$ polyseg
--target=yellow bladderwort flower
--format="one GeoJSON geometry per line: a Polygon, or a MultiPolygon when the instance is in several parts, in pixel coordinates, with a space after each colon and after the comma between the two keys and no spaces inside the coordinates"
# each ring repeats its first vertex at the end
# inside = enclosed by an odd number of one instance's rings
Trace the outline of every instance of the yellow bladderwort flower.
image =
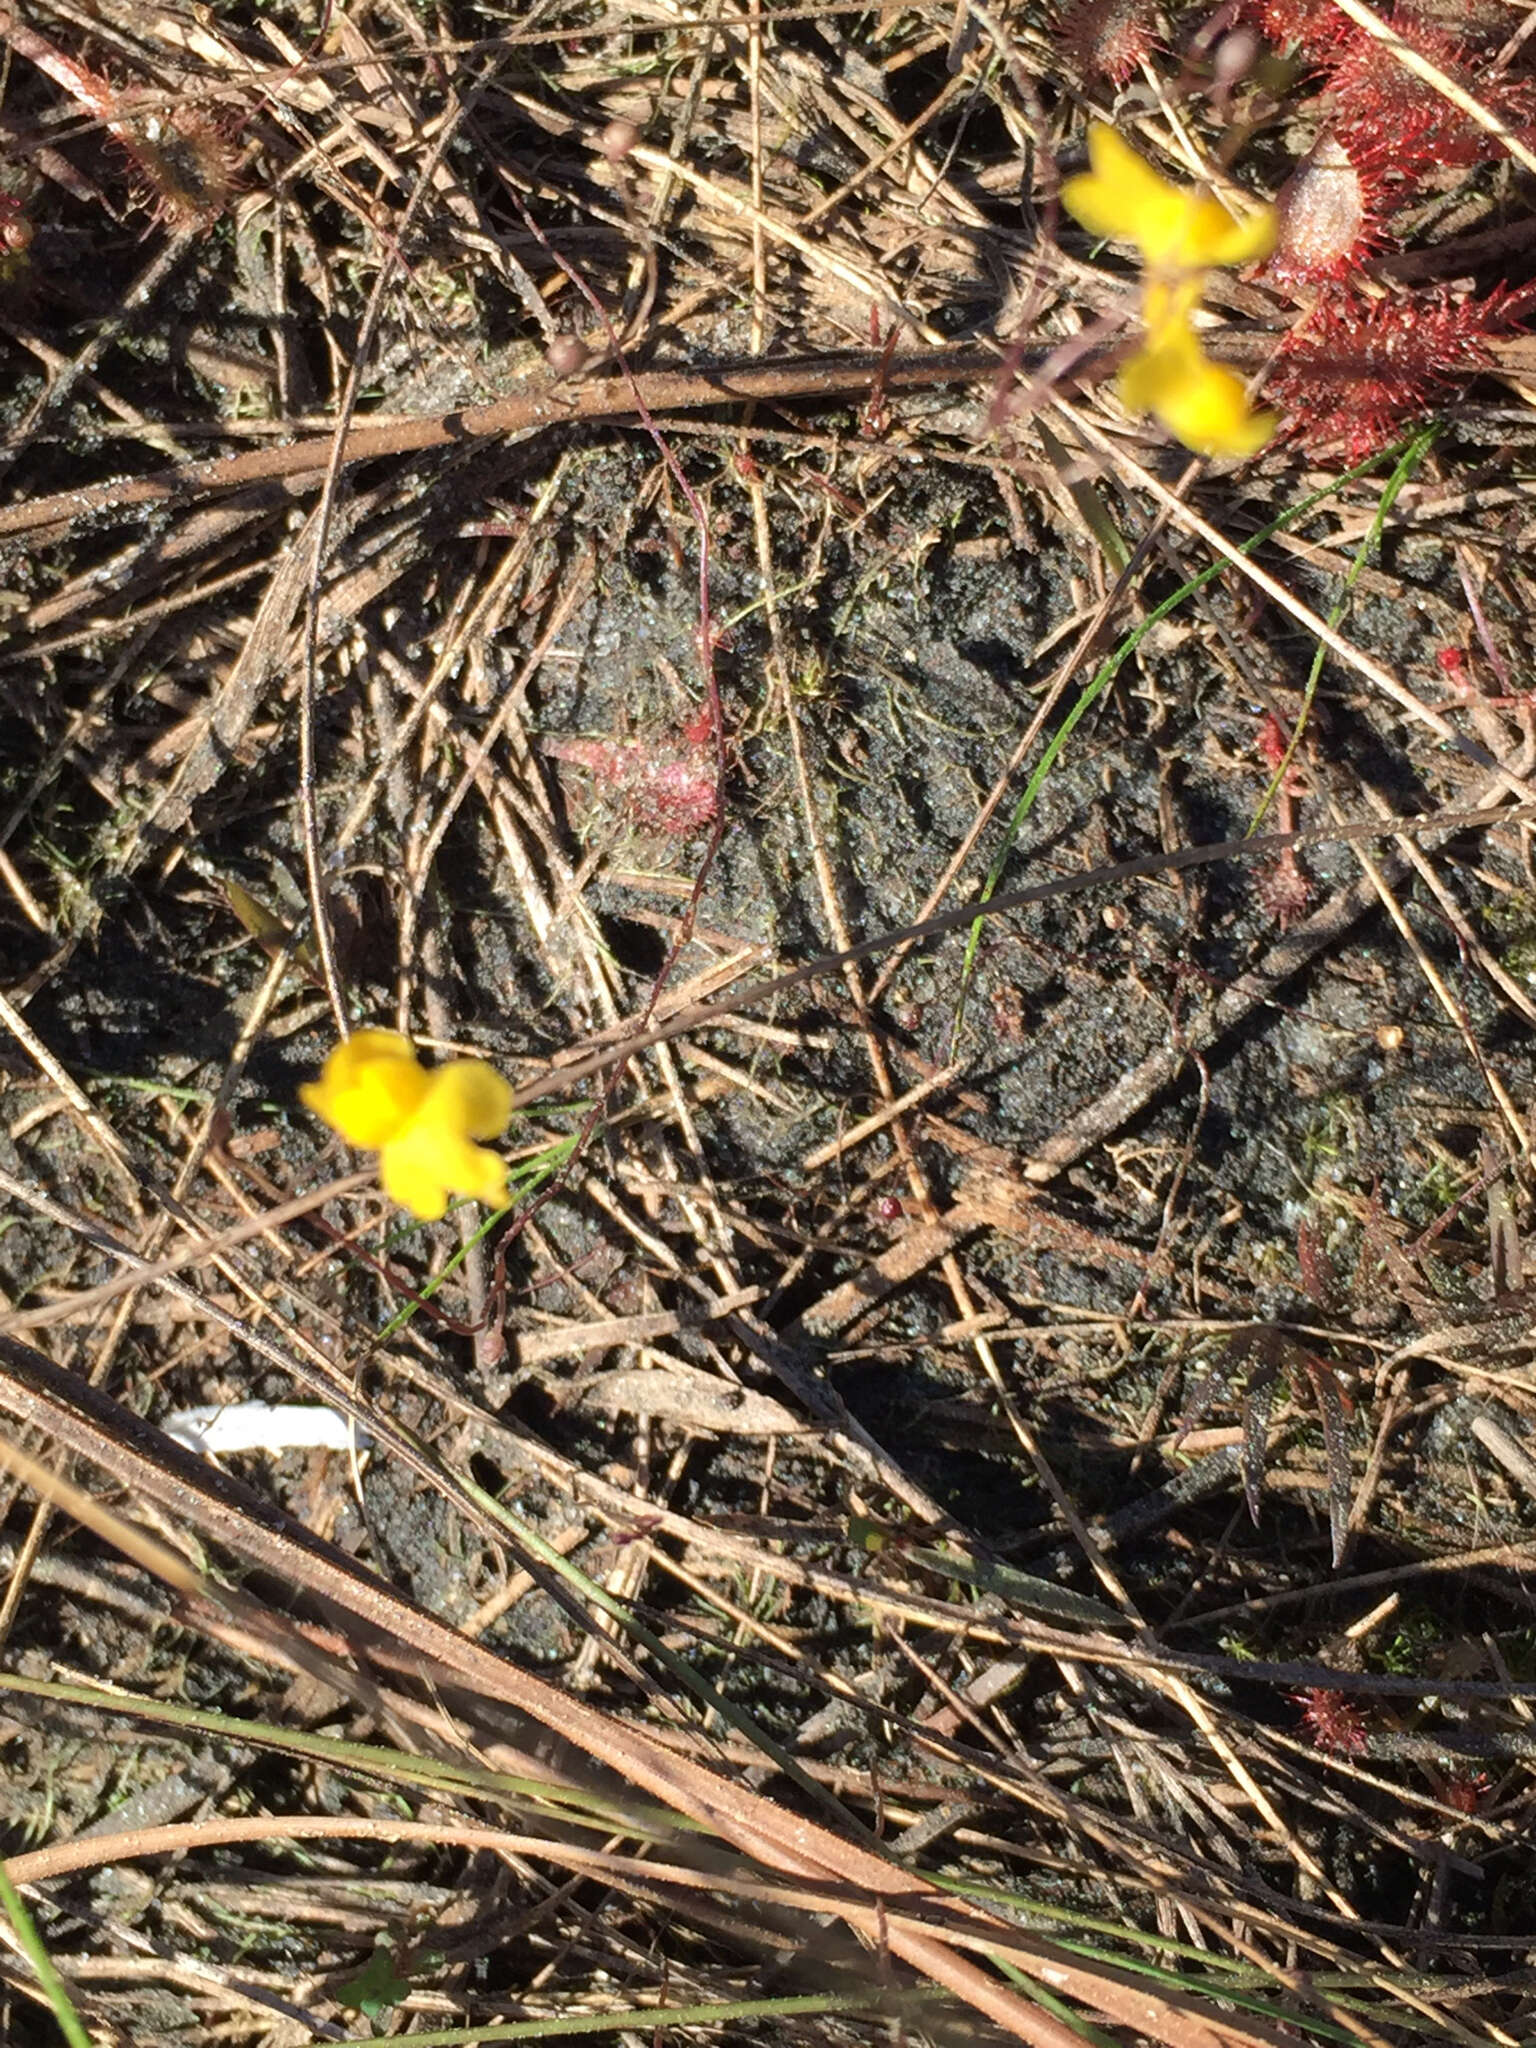
{"type": "Polygon", "coordinates": [[[1273,248],[1276,228],[1274,207],[1264,206],[1243,222],[1234,221],[1213,197],[1173,185],[1138,156],[1111,127],[1095,123],[1088,136],[1090,171],[1065,181],[1062,203],[1090,233],[1135,244],[1145,271],[1143,312],[1147,340],[1122,368],[1118,389],[1127,409],[1150,412],[1184,445],[1204,455],[1247,456],[1263,445],[1278,424],[1276,415],[1250,409],[1241,379],[1206,356],[1191,317],[1203,296],[1205,271],[1259,260],[1273,248]]]}
{"type": "Polygon", "coordinates": [[[362,1029],[328,1055],[318,1082],[302,1085],[300,1098],[350,1145],[379,1152],[381,1181],[388,1196],[422,1221],[435,1221],[445,1214],[451,1194],[499,1206],[508,1200],[506,1165],[480,1142],[503,1135],[515,1106],[511,1085],[486,1062],[459,1058],[430,1071],[421,1065],[408,1039],[394,1032],[362,1029]]]}

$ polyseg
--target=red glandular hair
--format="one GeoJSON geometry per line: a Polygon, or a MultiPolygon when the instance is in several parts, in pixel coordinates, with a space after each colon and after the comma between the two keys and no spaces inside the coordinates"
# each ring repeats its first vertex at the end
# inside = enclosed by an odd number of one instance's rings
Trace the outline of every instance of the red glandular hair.
{"type": "Polygon", "coordinates": [[[210,226],[228,207],[234,192],[235,148],[217,117],[196,106],[178,107],[167,112],[138,114],[125,108],[111,127],[142,176],[156,214],[174,229],[185,230],[210,226]]]}
{"type": "MultiPolygon", "coordinates": [[[[1335,107],[1335,132],[1354,158],[1373,155],[1407,183],[1432,168],[1468,167],[1501,154],[1499,140],[1406,66],[1391,46],[1358,30],[1327,55],[1322,70],[1335,107]]],[[[1491,72],[1471,43],[1398,10],[1388,18],[1393,31],[1403,44],[1432,63],[1517,135],[1536,121],[1536,80],[1491,72]]]]}
{"type": "Polygon", "coordinates": [[[1056,43],[1070,70],[1085,82],[1103,76],[1121,87],[1159,47],[1161,25],[1156,0],[1061,0],[1056,16],[1056,43]]]}
{"type": "Polygon", "coordinates": [[[1313,65],[1325,62],[1329,54],[1356,31],[1330,0],[1238,0],[1238,17],[1260,32],[1273,47],[1281,52],[1296,46],[1313,65]]]}
{"type": "Polygon", "coordinates": [[[1309,1688],[1291,1697],[1302,1710],[1302,1722],[1317,1747],[1343,1754],[1363,1755],[1369,1745],[1365,1716],[1360,1705],[1351,1697],[1333,1689],[1309,1688]]]}
{"type": "Polygon", "coordinates": [[[1519,324],[1536,303],[1536,286],[1517,291],[1499,288],[1482,299],[1456,300],[1445,290],[1371,301],[1345,289],[1331,292],[1285,337],[1265,394],[1285,412],[1287,429],[1313,448],[1341,447],[1352,462],[1391,441],[1452,391],[1457,379],[1496,365],[1489,341],[1519,324]]]}

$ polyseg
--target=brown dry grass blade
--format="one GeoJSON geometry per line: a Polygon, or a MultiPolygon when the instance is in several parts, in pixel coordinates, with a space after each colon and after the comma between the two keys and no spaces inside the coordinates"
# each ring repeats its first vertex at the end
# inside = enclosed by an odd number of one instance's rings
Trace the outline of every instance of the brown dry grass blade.
{"type": "MultiPolygon", "coordinates": [[[[115,1836],[76,1838],[10,1858],[5,1866],[15,1884],[37,1884],[130,1859],[203,1850],[212,1845],[272,1841],[364,1840],[382,1842],[450,1842],[464,1849],[535,1858],[651,1893],[707,1890],[761,1906],[822,1914],[846,1909],[835,1887],[769,1886],[750,1876],[731,1876],[503,1830],[441,1820],[414,1822],[391,1816],[335,1816],[306,1813],[292,1816],[220,1816],[133,1830],[115,1836]]],[[[1286,2038],[1262,2025],[1240,2024],[1201,2009],[1193,1997],[1152,1991],[1129,1976],[1057,1957],[1048,1946],[1011,1931],[983,1937],[964,1929],[950,1937],[1002,1957],[1061,1992],[1094,2006],[1120,2025],[1187,2048],[1286,2048],[1286,2038]]],[[[931,1930],[901,1913],[886,1913],[882,1922],[888,1943],[893,1931],[908,1930],[925,1939],[931,1930]]]]}
{"type": "Polygon", "coordinates": [[[1347,1539],[1352,1489],[1345,1400],[1336,1375],[1324,1362],[1306,1356],[1304,1363],[1320,1409],[1325,1446],[1332,1563],[1336,1568],[1342,1563],[1347,1539]]]}
{"type": "Polygon", "coordinates": [[[383,1635],[435,1666],[436,1680],[514,1708],[710,1832],[766,1871],[835,1888],[836,1910],[858,1939],[896,1956],[1032,2048],[1078,2048],[1078,2034],[956,1952],[959,1946],[1006,1954],[1028,1975],[1173,2048],[1219,2048],[1224,2041],[1273,2041],[1280,2038],[1176,2003],[1130,1980],[1083,1966],[1044,1945],[1022,1941],[1005,1922],[951,1899],[921,1878],[666,1749],[640,1730],[611,1719],[557,1687],[519,1670],[425,1612],[263,1499],[166,1439],[142,1420],[21,1342],[0,1336],[0,1406],[25,1425],[39,1430],[64,1452],[85,1457],[125,1487],[250,1562],[279,1574],[361,1624],[359,1639],[383,1635]]]}
{"type": "Polygon", "coordinates": [[[889,388],[912,388],[994,374],[999,362],[993,349],[962,346],[886,362],[877,354],[813,355],[773,363],[749,358],[683,370],[657,370],[578,383],[540,382],[493,403],[430,416],[354,426],[339,442],[330,434],[183,465],[145,477],[122,478],[0,508],[0,538],[53,531],[86,514],[110,520],[147,504],[177,502],[300,475],[317,481],[334,459],[343,465],[591,420],[635,418],[643,409],[655,415],[775,398],[827,399],[867,390],[879,374],[889,388]]]}

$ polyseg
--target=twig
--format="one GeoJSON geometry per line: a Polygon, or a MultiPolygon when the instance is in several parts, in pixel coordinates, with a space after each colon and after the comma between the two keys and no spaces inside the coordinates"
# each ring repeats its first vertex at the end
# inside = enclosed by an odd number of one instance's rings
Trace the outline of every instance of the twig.
{"type": "MultiPolygon", "coordinates": [[[[147,505],[178,502],[265,482],[309,475],[319,482],[333,459],[343,465],[595,420],[637,419],[641,403],[654,415],[744,401],[827,400],[866,390],[880,371],[879,354],[864,352],[849,356],[806,356],[785,361],[733,360],[708,369],[659,370],[577,384],[549,381],[483,406],[353,428],[338,447],[332,434],[189,464],[141,478],[122,478],[0,508],[0,539],[67,527],[82,516],[114,521],[147,505]]],[[[913,389],[983,376],[995,371],[997,357],[992,349],[966,346],[897,359],[885,367],[886,388],[913,389]]]]}

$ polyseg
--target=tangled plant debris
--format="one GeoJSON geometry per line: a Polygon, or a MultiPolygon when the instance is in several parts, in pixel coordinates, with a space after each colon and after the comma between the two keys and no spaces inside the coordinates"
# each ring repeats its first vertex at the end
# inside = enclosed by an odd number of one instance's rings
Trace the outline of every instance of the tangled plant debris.
{"type": "Polygon", "coordinates": [[[38,0],[0,8],[0,1100],[1,1858],[36,1916],[0,1981],[0,2036],[208,2042],[601,2030],[691,2048],[953,2048],[955,2043],[1495,2048],[1532,2039],[1535,1420],[1528,1263],[1536,1028],[1530,460],[1533,50],[1517,12],[1399,3],[1373,37],[1328,0],[822,8],[721,4],[38,0]]]}

